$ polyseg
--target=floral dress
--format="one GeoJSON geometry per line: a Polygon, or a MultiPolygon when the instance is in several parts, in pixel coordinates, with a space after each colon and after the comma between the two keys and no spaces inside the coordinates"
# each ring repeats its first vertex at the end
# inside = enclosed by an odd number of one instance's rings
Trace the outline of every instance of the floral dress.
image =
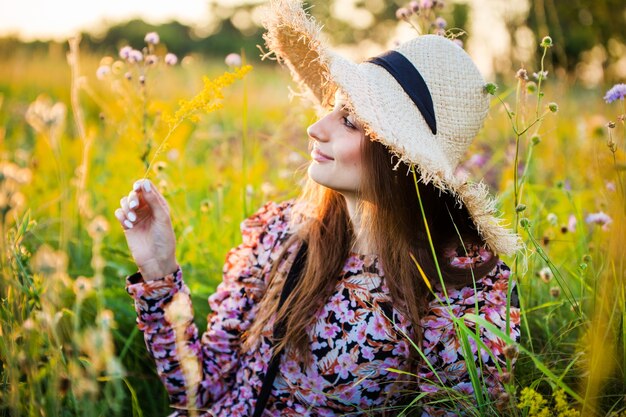
{"type": "MultiPolygon", "coordinates": [[[[376,256],[351,253],[337,281],[336,289],[325,305],[315,313],[315,321],[308,330],[313,361],[305,363],[288,348],[282,355],[278,372],[263,416],[307,416],[380,415],[382,410],[402,401],[409,402],[420,393],[426,393],[424,400],[437,397],[437,392],[451,388],[457,392],[473,394],[463,348],[453,326],[453,318],[469,313],[477,314],[504,332],[506,327],[506,311],[510,269],[500,260],[493,270],[470,287],[447,290],[447,298],[440,286],[433,286],[434,297],[427,315],[422,318],[423,341],[422,352],[428,361],[411,380],[396,370],[406,369],[410,349],[414,349],[407,337],[412,332],[411,323],[392,305],[382,268],[376,256]]],[[[245,352],[240,349],[242,335],[250,327],[268,283],[269,271],[289,236],[288,223],[293,200],[278,204],[269,202],[241,224],[243,243],[228,252],[223,270],[223,280],[209,300],[212,312],[208,318],[207,330],[201,335],[194,323],[190,297],[180,268],[174,273],[146,283],[139,273],[127,277],[127,292],[134,298],[139,330],[143,332],[148,351],[155,360],[158,373],[168,392],[175,415],[187,415],[186,409],[195,408],[198,415],[227,417],[252,416],[271,355],[272,320],[268,323],[256,347],[245,352]]],[[[468,337],[474,363],[483,362],[478,370],[483,390],[492,399],[503,389],[498,365],[503,373],[506,369],[503,340],[482,326],[478,326],[477,338],[482,342],[480,355],[474,338],[468,337]]],[[[482,248],[469,248],[469,253],[449,252],[451,263],[463,269],[487,260],[490,254],[482,248]]],[[[515,340],[519,340],[519,310],[516,297],[511,297],[508,335],[515,340]]],[[[463,411],[449,412],[425,403],[421,416],[458,415],[463,411]]],[[[298,249],[294,243],[280,268],[288,268],[298,249]]],[[[475,329],[474,322],[466,322],[470,329],[475,329]]]]}

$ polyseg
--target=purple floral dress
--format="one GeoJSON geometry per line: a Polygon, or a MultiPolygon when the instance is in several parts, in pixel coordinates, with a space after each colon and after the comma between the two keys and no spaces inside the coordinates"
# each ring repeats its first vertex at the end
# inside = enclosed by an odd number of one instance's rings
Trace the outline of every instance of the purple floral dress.
{"type": "MultiPolygon", "coordinates": [[[[379,415],[382,409],[402,400],[408,402],[421,392],[428,394],[424,399],[435,398],[441,387],[450,387],[462,393],[473,393],[461,344],[455,332],[451,316],[461,317],[466,313],[478,314],[504,331],[510,270],[501,260],[488,275],[476,281],[476,288],[447,289],[447,302],[441,287],[432,288],[437,296],[430,304],[430,311],[422,320],[424,338],[422,351],[431,365],[420,369],[416,378],[399,382],[401,374],[393,370],[405,369],[411,345],[406,336],[412,332],[410,323],[392,305],[382,269],[376,256],[351,253],[337,282],[336,290],[324,306],[315,313],[316,319],[308,331],[313,361],[308,366],[289,350],[284,353],[264,416],[306,416],[379,415]]],[[[188,287],[184,283],[181,270],[151,282],[144,282],[139,272],[127,278],[127,291],[134,298],[138,325],[143,332],[148,351],[155,360],[158,372],[169,394],[176,415],[187,415],[186,409],[195,408],[198,415],[227,417],[251,416],[271,355],[272,320],[268,323],[256,348],[244,353],[240,348],[242,334],[250,327],[268,283],[268,274],[288,235],[288,221],[293,200],[278,204],[270,202],[241,224],[243,243],[229,252],[223,270],[223,280],[209,300],[211,309],[206,332],[200,335],[194,323],[188,287]]],[[[502,391],[502,383],[493,357],[481,348],[482,376],[481,381],[492,398],[502,391]]],[[[475,246],[461,256],[453,250],[447,254],[454,265],[463,268],[488,260],[489,253],[475,246]]],[[[506,369],[502,340],[479,325],[479,338],[492,352],[502,369],[506,369]]],[[[519,340],[519,310],[516,298],[511,302],[509,335],[515,340],[519,340]]],[[[459,415],[425,404],[421,415],[459,415]]],[[[297,251],[295,243],[282,267],[287,267],[297,251]]],[[[474,362],[478,362],[476,342],[470,338],[474,362]]]]}

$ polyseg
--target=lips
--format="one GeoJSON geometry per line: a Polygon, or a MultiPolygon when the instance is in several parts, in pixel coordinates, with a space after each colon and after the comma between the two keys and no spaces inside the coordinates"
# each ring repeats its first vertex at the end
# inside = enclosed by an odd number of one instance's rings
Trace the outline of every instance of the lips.
{"type": "Polygon", "coordinates": [[[316,160],[317,161],[327,161],[334,160],[333,158],[325,154],[315,147],[311,153],[312,158],[316,160]]]}

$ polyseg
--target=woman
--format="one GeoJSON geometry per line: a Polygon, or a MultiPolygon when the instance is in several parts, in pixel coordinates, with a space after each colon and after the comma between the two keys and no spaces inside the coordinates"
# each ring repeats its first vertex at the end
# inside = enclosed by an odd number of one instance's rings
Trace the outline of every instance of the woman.
{"type": "Polygon", "coordinates": [[[469,313],[481,316],[515,341],[519,338],[519,313],[509,269],[497,255],[515,251],[519,240],[500,225],[484,186],[463,182],[454,175],[454,169],[483,122],[489,102],[480,73],[464,51],[441,36],[421,36],[357,66],[323,47],[317,24],[303,11],[299,1],[271,0],[265,39],[270,50],[288,67],[307,95],[326,113],[307,130],[312,150],[307,182],[299,198],[278,204],[270,202],[242,223],[243,243],[228,253],[221,283],[209,300],[212,311],[206,331],[200,338],[193,322],[189,292],[175,257],[175,239],[166,202],[148,180],[138,181],[116,212],[140,272],[127,278],[127,290],[135,300],[139,325],[172,402],[182,415],[195,408],[202,415],[229,416],[275,416],[396,415],[405,409],[428,415],[457,415],[474,412],[487,414],[507,398],[502,389],[515,358],[504,354],[505,342],[494,333],[470,321],[455,320],[469,313]],[[418,409],[410,405],[419,396],[418,409]]]}

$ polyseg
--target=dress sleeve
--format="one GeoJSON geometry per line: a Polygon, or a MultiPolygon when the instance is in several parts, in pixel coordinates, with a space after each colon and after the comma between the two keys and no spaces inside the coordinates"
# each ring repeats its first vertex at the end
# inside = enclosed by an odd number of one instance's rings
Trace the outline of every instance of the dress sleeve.
{"type": "MultiPolygon", "coordinates": [[[[484,277],[476,279],[476,285],[470,285],[460,289],[447,288],[447,298],[440,286],[434,288],[437,298],[431,302],[429,312],[422,321],[424,333],[423,351],[431,366],[423,365],[418,373],[418,383],[422,392],[428,393],[422,409],[422,417],[433,416],[452,416],[465,415],[463,410],[475,406],[475,394],[468,369],[461,340],[452,322],[452,316],[460,318],[469,313],[480,316],[506,334],[507,299],[509,286],[512,286],[509,310],[509,325],[508,334],[515,342],[519,342],[520,334],[520,314],[516,283],[510,279],[510,268],[500,259],[493,269],[484,277]],[[451,404],[441,403],[441,398],[453,398],[450,389],[467,397],[451,404]]],[[[495,401],[504,390],[503,384],[510,376],[507,372],[507,356],[509,356],[512,368],[516,360],[515,355],[504,355],[508,348],[502,339],[483,327],[478,325],[478,338],[491,353],[479,346],[471,336],[467,337],[473,356],[470,360],[476,364],[479,382],[482,386],[481,390],[488,401],[495,401]],[[496,363],[501,367],[501,373],[497,368],[496,363]]],[[[490,259],[492,254],[484,248],[474,246],[461,256],[458,251],[447,254],[451,264],[460,268],[470,268],[490,259]]],[[[476,334],[476,324],[466,319],[465,323],[472,332],[476,334]]]]}
{"type": "Polygon", "coordinates": [[[174,273],[146,283],[139,273],[127,277],[126,290],[133,298],[138,316],[137,321],[139,329],[143,332],[148,351],[155,361],[158,374],[168,391],[171,405],[176,408],[200,407],[205,408],[218,399],[232,387],[240,361],[240,337],[249,327],[256,311],[255,307],[265,292],[265,274],[269,271],[272,251],[276,246],[286,227],[285,214],[290,202],[279,204],[269,202],[253,215],[241,223],[242,243],[228,252],[223,270],[223,280],[208,300],[212,311],[208,316],[206,332],[200,337],[193,321],[193,313],[189,291],[180,268],[174,273]]]}

